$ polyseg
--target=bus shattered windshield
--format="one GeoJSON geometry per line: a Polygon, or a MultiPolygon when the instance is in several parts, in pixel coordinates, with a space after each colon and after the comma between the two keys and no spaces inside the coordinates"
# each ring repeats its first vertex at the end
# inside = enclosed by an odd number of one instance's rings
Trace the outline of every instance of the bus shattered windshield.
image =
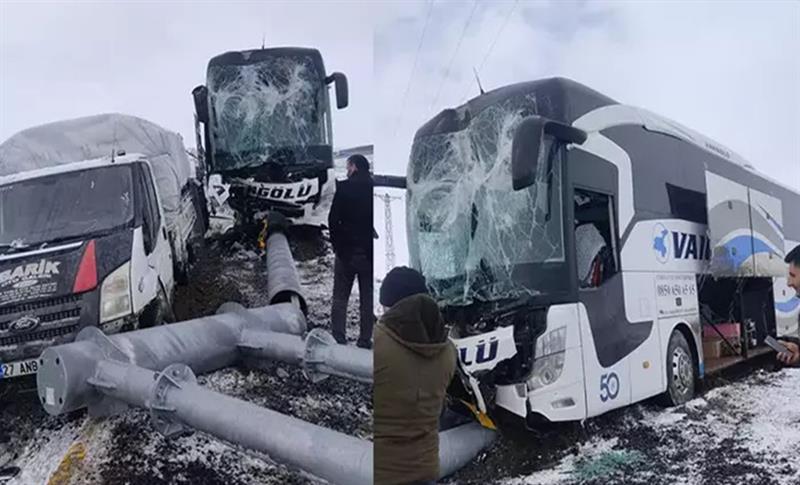
{"type": "Polygon", "coordinates": [[[220,169],[229,170],[256,166],[273,161],[282,164],[301,163],[314,158],[314,147],[327,145],[327,111],[326,88],[322,73],[318,72],[312,58],[307,56],[275,56],[250,64],[233,64],[213,65],[209,67],[209,90],[212,121],[213,150],[220,169]]]}
{"type": "Polygon", "coordinates": [[[536,99],[530,94],[510,98],[484,109],[474,117],[463,130],[429,135],[416,139],[412,148],[408,177],[407,226],[411,264],[423,271],[438,301],[447,305],[461,305],[537,295],[548,290],[546,280],[534,278],[537,268],[548,263],[564,263],[560,158],[554,152],[545,163],[539,164],[536,183],[526,189],[515,192],[512,188],[510,161],[513,130],[525,115],[536,111],[536,99]]]}
{"type": "Polygon", "coordinates": [[[23,180],[0,186],[0,253],[57,243],[106,233],[129,225],[133,222],[134,208],[131,169],[127,166],[112,166],[23,180]]]}

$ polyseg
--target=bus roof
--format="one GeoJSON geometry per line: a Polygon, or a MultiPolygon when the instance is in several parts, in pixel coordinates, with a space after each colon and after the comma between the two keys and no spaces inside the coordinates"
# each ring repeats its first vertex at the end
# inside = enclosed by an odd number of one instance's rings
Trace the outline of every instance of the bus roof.
{"type": "Polygon", "coordinates": [[[229,51],[211,58],[208,64],[209,69],[213,66],[242,65],[249,65],[272,58],[279,57],[310,57],[315,67],[323,78],[326,76],[323,60],[319,50],[311,48],[293,47],[280,47],[276,48],[259,49],[239,51],[229,51]]]}
{"type": "Polygon", "coordinates": [[[482,94],[455,108],[443,110],[416,131],[414,139],[436,134],[462,130],[468,125],[471,119],[488,107],[515,96],[530,94],[536,97],[538,115],[593,132],[620,125],[639,125],[648,130],[672,136],[694,145],[716,156],[741,167],[766,180],[796,194],[797,189],[788,187],[756,170],[751,163],[727,147],[693,130],[662,116],[640,108],[624,105],[578,82],[562,77],[544,79],[507,85],[482,94]],[[610,107],[606,111],[599,108],[610,107]],[[610,113],[606,117],[604,111],[610,113]]]}

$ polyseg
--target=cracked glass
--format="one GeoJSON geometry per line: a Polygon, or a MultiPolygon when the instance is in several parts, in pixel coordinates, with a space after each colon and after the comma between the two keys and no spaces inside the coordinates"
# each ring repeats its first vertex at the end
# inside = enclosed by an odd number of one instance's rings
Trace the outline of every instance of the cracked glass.
{"type": "Polygon", "coordinates": [[[243,65],[217,65],[209,67],[209,82],[208,86],[213,119],[213,144],[215,155],[220,166],[228,170],[261,165],[266,162],[291,163],[295,149],[326,144],[326,86],[311,57],[305,56],[286,56],[270,58],[253,64],[243,65]]]}
{"type": "Polygon", "coordinates": [[[536,112],[536,97],[530,94],[509,98],[478,113],[464,130],[431,135],[415,140],[410,158],[407,201],[409,249],[412,265],[423,272],[436,298],[445,305],[467,305],[477,301],[492,301],[540,294],[543,290],[523,282],[531,279],[518,277],[520,272],[535,271],[534,264],[564,261],[560,150],[553,142],[546,142],[537,166],[536,181],[528,188],[518,191],[512,190],[511,167],[511,147],[514,130],[524,117],[536,112]]]}

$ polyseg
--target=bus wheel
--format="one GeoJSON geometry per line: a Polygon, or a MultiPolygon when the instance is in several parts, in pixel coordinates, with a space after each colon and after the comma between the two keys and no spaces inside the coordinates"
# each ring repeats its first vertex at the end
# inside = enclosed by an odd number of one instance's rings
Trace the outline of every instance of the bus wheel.
{"type": "Polygon", "coordinates": [[[669,342],[666,363],[667,385],[667,390],[663,396],[664,403],[668,406],[676,406],[685,403],[694,397],[695,387],[695,368],[690,347],[684,335],[679,331],[673,331],[669,342]]]}

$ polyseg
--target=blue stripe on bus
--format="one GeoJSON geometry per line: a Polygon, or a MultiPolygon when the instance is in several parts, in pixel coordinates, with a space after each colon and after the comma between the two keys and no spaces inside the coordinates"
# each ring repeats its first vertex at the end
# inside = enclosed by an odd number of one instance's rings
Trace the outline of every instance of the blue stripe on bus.
{"type": "Polygon", "coordinates": [[[786,301],[782,302],[775,302],[775,308],[779,311],[785,313],[791,313],[800,306],[800,298],[794,295],[792,298],[786,301]]]}
{"type": "Polygon", "coordinates": [[[762,253],[775,253],[764,241],[757,238],[745,235],[735,237],[723,245],[727,250],[727,255],[732,261],[734,268],[738,269],[748,258],[755,254],[762,253]]]}

